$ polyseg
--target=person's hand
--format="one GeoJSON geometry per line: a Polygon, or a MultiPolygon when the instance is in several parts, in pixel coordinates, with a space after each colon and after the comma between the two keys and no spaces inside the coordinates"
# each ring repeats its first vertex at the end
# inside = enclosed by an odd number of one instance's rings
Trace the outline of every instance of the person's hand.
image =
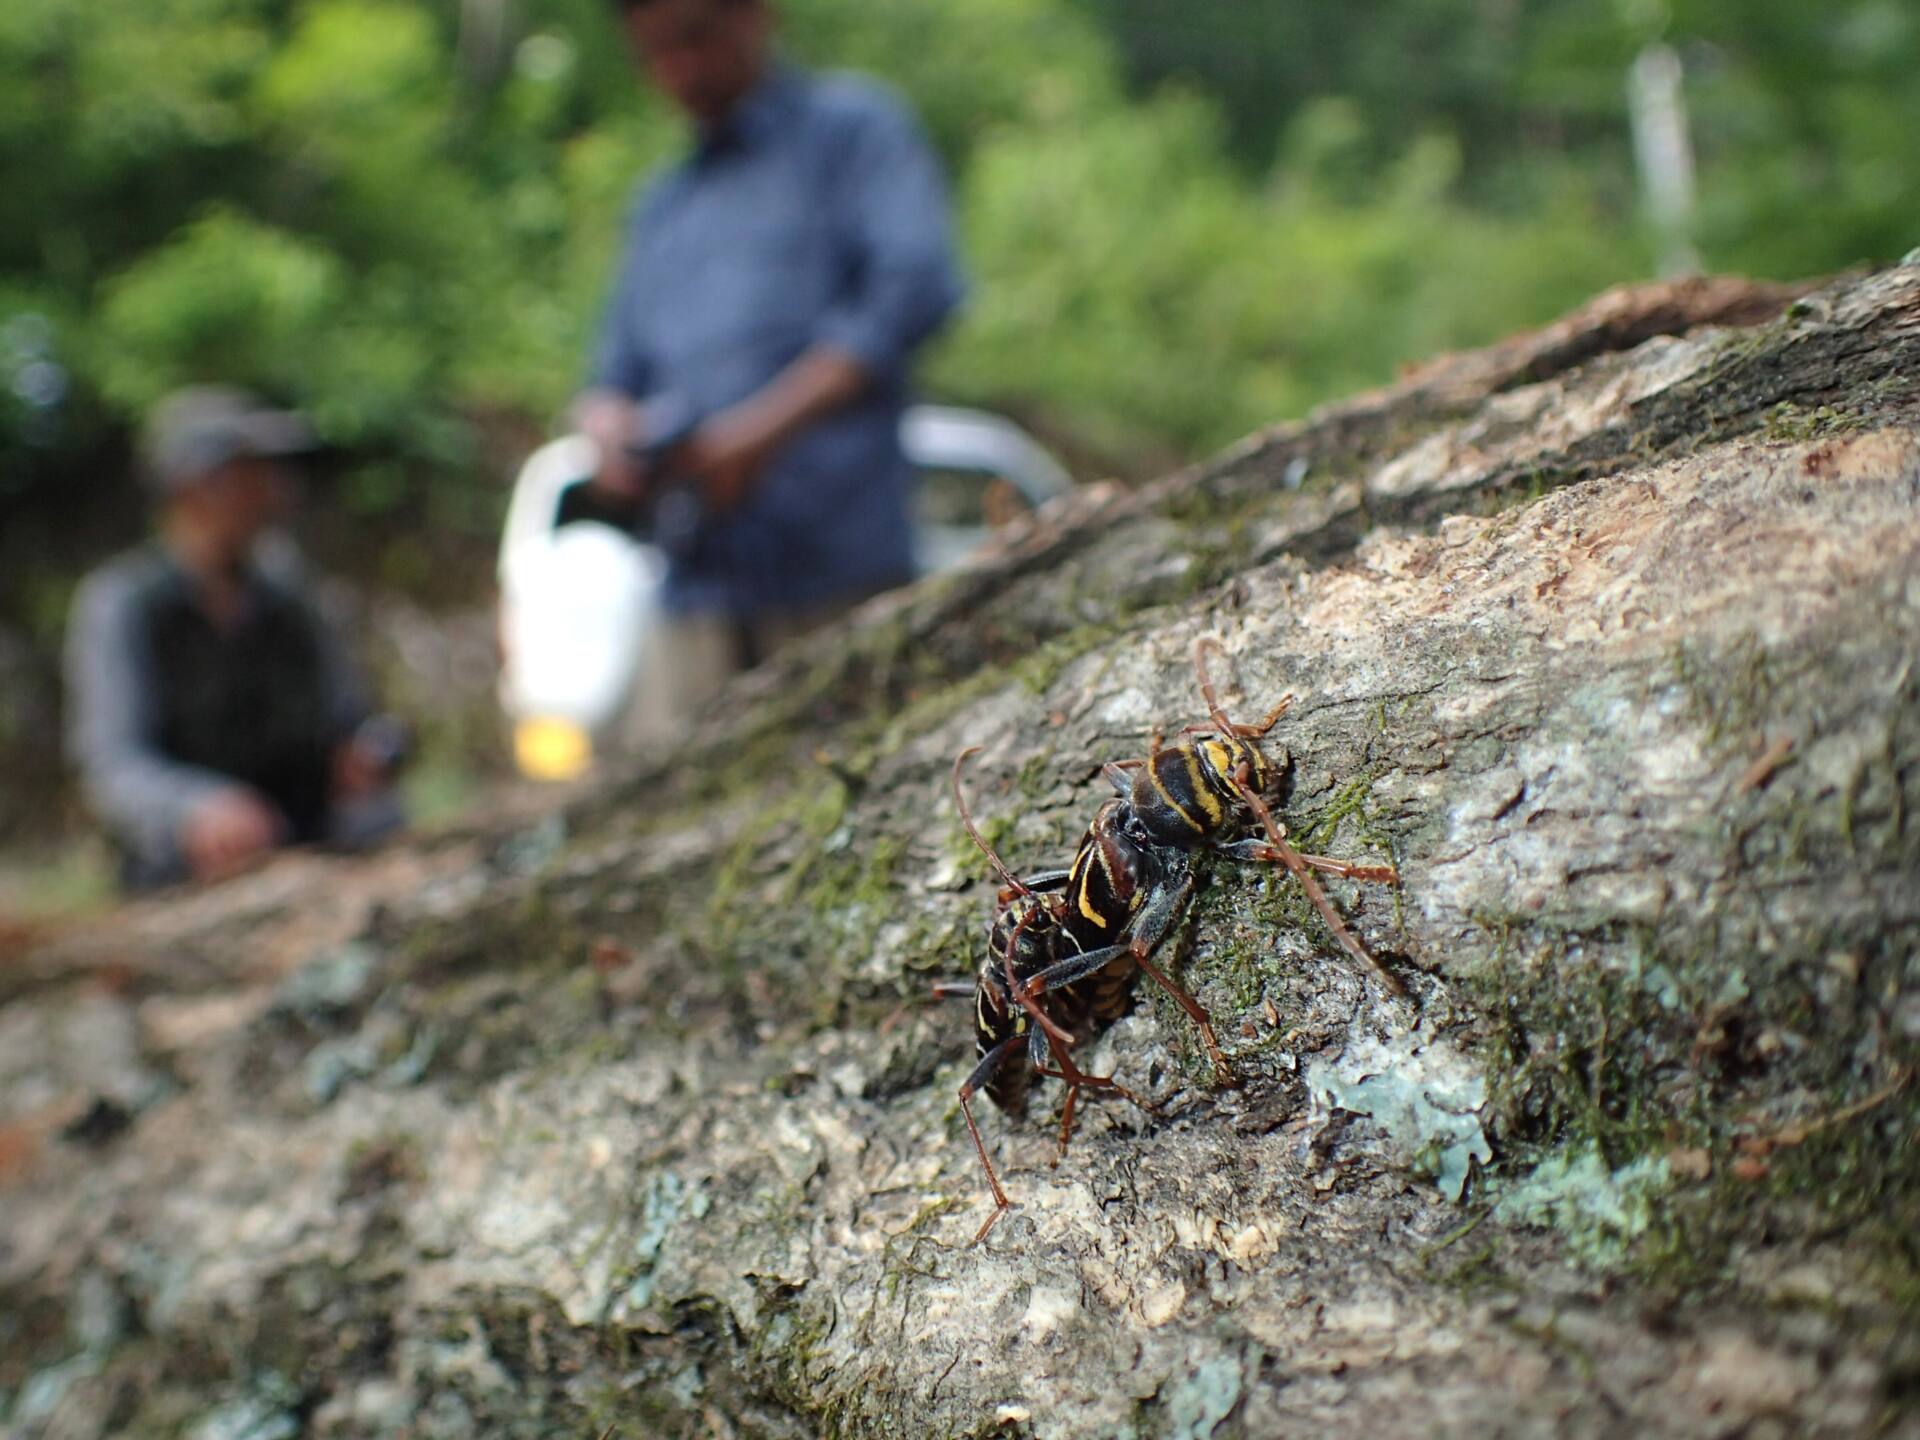
{"type": "Polygon", "coordinates": [[[811,423],[851,403],[865,391],[870,381],[860,361],[830,345],[819,343],[803,353],[757,393],[707,419],[674,454],[674,468],[699,480],[710,511],[723,515],[743,501],[781,446],[811,423]]]}
{"type": "Polygon", "coordinates": [[[591,483],[605,498],[633,503],[643,498],[646,487],[646,472],[632,452],[641,439],[641,411],[632,399],[615,391],[598,390],[582,395],[573,408],[572,416],[575,426],[593,442],[598,452],[598,468],[591,483]]]}
{"type": "Polygon", "coordinates": [[[387,785],[389,780],[389,766],[386,758],[361,739],[353,738],[342,742],[335,747],[332,758],[331,791],[336,803],[358,799],[376,793],[387,785]]]}
{"type": "Polygon", "coordinates": [[[192,809],[181,828],[180,843],[195,880],[212,881],[231,876],[251,864],[278,844],[285,830],[276,809],[257,793],[240,785],[214,792],[192,809]]]}
{"type": "Polygon", "coordinates": [[[783,438],[781,428],[750,402],[722,411],[699,426],[673,456],[673,469],[697,477],[710,512],[724,516],[740,504],[768,464],[783,438]]]}

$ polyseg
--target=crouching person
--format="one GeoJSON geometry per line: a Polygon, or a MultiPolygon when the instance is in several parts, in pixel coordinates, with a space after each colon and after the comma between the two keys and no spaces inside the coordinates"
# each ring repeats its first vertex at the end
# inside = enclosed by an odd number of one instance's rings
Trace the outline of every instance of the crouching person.
{"type": "Polygon", "coordinates": [[[65,648],[69,746],[88,802],[120,850],[124,885],[135,890],[235,874],[278,847],[306,843],[362,847],[398,828],[403,818],[391,781],[398,758],[391,722],[373,719],[339,642],[307,593],[297,565],[260,542],[296,503],[295,461],[316,449],[313,434],[299,416],[267,408],[245,392],[207,387],[177,392],[156,406],[142,438],[143,477],[155,498],[155,539],[87,576],[76,595],[65,648]]]}

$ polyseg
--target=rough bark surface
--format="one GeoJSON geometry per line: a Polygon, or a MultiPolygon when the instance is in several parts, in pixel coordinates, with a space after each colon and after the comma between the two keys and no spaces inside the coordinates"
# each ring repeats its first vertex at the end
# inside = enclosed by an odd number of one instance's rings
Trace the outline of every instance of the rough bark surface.
{"type": "Polygon", "coordinates": [[[1441,362],[1139,493],[1085,492],[967,572],[922,585],[736,687],[723,713],[628,776],[358,865],[298,856],[218,891],[15,942],[0,975],[0,1412],[17,1436],[949,1435],[1920,1434],[1914,1066],[1920,1013],[1920,263],[1804,292],[1711,281],[1619,291],[1540,334],[1441,362]],[[925,1001],[929,981],[977,966],[993,887],[945,796],[951,757],[974,744],[974,810],[1016,867],[1062,864],[1103,793],[1098,766],[1202,715],[1188,654],[1201,633],[1223,640],[1222,698],[1248,718],[1295,694],[1271,747],[1292,757],[1283,817],[1304,847],[1399,864],[1399,888],[1330,883],[1335,902],[1411,993],[1396,1001],[1340,951],[1291,881],[1255,866],[1214,863],[1168,955],[1213,1015],[1242,1084],[1218,1090],[1179,1010],[1151,991],[1083,1057],[1156,1105],[1090,1104],[1057,1168],[1050,1109],[982,1124],[1018,1208],[976,1247],[987,1196],[954,1097],[972,1057],[968,1007],[925,1001]]]}

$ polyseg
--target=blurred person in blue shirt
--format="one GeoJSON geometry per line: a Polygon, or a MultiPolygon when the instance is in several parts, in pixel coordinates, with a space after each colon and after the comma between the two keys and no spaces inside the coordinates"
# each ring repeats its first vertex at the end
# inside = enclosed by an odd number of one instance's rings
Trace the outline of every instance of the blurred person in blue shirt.
{"type": "Polygon", "coordinates": [[[246,391],[197,386],[172,393],[149,415],[142,443],[142,475],[154,498],[158,531],[152,541],[91,572],[77,590],[69,623],[65,658],[69,747],[88,802],[121,853],[123,885],[132,890],[231,876],[281,846],[311,842],[358,849],[397,829],[403,818],[391,781],[405,745],[392,719],[374,716],[337,635],[308,593],[303,565],[275,528],[289,513],[297,490],[292,462],[317,450],[315,437],[300,416],[268,408],[246,391]]]}
{"type": "Polygon", "coordinates": [[[912,576],[909,469],[898,438],[913,353],[954,311],[962,295],[941,168],[915,120],[895,96],[864,77],[808,73],[777,56],[773,44],[774,14],[765,0],[615,0],[640,66],[694,123],[691,151],[646,183],[632,213],[589,389],[575,404],[576,423],[599,445],[601,494],[642,502],[662,475],[692,485],[700,523],[671,546],[661,617],[640,681],[635,739],[679,727],[725,678],[791,637],[912,576]],[[655,474],[636,461],[665,416],[691,417],[691,428],[655,474]]]}

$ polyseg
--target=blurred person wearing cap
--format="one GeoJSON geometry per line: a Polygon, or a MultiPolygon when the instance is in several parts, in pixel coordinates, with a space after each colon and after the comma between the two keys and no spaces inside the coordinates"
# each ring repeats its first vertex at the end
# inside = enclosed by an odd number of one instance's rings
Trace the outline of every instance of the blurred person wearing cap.
{"type": "Polygon", "coordinates": [[[691,149],[644,184],[632,212],[588,390],[574,404],[575,423],[598,444],[600,492],[645,504],[649,489],[676,480],[698,499],[699,524],[670,543],[661,622],[637,689],[633,740],[681,726],[729,675],[758,661],[772,647],[911,577],[910,470],[898,439],[913,354],[955,310],[962,296],[941,166],[911,113],[891,91],[861,76],[807,72],[776,53],[770,0],[613,0],[638,65],[693,123],[691,149]],[[669,449],[650,473],[635,457],[662,446],[661,415],[680,419],[669,449]]]}
{"type": "Polygon", "coordinates": [[[121,850],[123,882],[132,890],[235,874],[278,847],[296,843],[365,844],[398,827],[402,816],[390,782],[394,757],[385,722],[373,720],[336,635],[307,594],[299,566],[265,542],[294,507],[298,482],[291,465],[319,449],[305,421],[234,388],[200,387],[175,392],[153,409],[142,436],[143,477],[153,496],[157,522],[155,539],[89,574],[76,592],[66,643],[68,744],[89,804],[121,850]]]}

